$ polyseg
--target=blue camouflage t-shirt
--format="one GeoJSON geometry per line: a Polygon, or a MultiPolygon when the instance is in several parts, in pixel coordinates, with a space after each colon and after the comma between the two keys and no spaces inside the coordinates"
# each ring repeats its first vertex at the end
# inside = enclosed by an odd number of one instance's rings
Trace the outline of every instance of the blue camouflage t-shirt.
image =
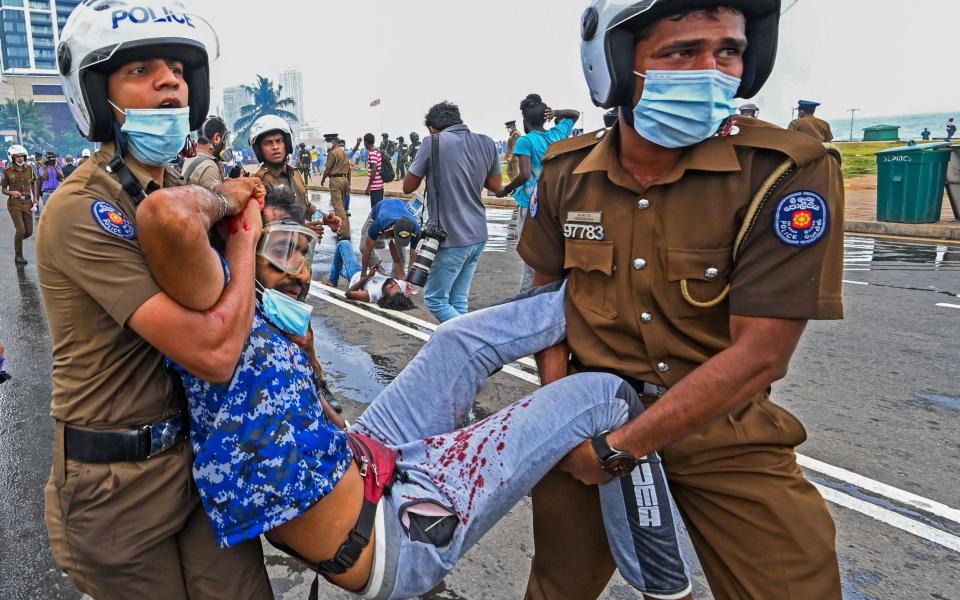
{"type": "Polygon", "coordinates": [[[193,472],[205,509],[211,520],[220,547],[235,545],[254,538],[302,514],[333,489],[348,468],[352,459],[346,435],[326,420],[319,397],[319,383],[306,353],[266,319],[258,305],[249,337],[231,381],[227,384],[212,384],[196,378],[174,363],[170,363],[183,380],[189,407],[191,440],[195,454],[193,472]]]}
{"type": "Polygon", "coordinates": [[[527,208],[537,187],[539,178],[542,172],[542,161],[550,145],[569,137],[575,124],[572,119],[563,119],[551,129],[544,131],[532,131],[517,140],[514,151],[515,155],[529,156],[531,161],[531,177],[519,188],[515,190],[514,197],[517,204],[521,207],[527,208]]]}

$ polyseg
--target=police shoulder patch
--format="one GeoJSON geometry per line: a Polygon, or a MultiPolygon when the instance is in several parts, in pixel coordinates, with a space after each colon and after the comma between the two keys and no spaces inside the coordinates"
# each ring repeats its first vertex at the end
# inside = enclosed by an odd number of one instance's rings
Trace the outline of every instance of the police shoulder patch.
{"type": "Polygon", "coordinates": [[[532,218],[536,218],[538,211],[539,206],[538,199],[538,190],[536,190],[531,197],[529,207],[529,214],[532,218]]]}
{"type": "Polygon", "coordinates": [[[811,246],[824,237],[828,230],[829,222],[829,213],[828,206],[824,198],[816,192],[804,190],[790,194],[780,201],[774,213],[774,232],[781,241],[788,245],[801,248],[811,246]]]}
{"type": "Polygon", "coordinates": [[[96,200],[92,206],[92,212],[94,220],[108,233],[122,239],[129,240],[134,240],[136,236],[135,226],[120,211],[110,204],[102,200],[96,200]]]}

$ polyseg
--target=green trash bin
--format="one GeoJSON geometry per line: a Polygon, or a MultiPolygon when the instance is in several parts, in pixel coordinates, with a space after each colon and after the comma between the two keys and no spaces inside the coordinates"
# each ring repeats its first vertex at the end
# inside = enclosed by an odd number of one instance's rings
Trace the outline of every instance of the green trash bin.
{"type": "Polygon", "coordinates": [[[878,152],[876,156],[878,167],[877,217],[879,221],[906,223],[932,223],[940,220],[947,169],[951,154],[948,143],[935,143],[894,148],[878,152]]]}

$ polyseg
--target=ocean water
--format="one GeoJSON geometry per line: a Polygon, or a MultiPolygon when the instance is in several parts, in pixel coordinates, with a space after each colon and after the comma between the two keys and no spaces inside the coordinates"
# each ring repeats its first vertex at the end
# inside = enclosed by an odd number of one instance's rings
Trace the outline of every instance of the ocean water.
{"type": "MultiPolygon", "coordinates": [[[[955,113],[931,113],[884,116],[861,116],[859,112],[854,120],[853,140],[862,140],[864,128],[882,124],[897,125],[901,127],[899,132],[901,140],[920,140],[922,130],[926,127],[932,132],[932,138],[944,138],[946,134],[945,125],[948,118],[953,117],[960,126],[960,110],[955,113]]],[[[851,120],[847,119],[828,119],[830,123],[837,141],[848,141],[850,137],[850,130],[851,120]]]]}

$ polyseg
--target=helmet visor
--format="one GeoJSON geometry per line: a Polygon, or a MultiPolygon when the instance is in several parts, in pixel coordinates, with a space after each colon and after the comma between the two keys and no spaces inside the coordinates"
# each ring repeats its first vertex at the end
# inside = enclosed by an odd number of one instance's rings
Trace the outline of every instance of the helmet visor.
{"type": "Polygon", "coordinates": [[[601,16],[600,28],[604,31],[609,31],[621,25],[627,21],[649,10],[658,4],[662,4],[663,0],[603,0],[595,5],[596,9],[601,16]]]}
{"type": "Polygon", "coordinates": [[[257,250],[257,255],[279,270],[292,275],[299,275],[304,268],[312,269],[313,258],[318,239],[318,235],[311,230],[299,224],[280,223],[267,225],[264,229],[257,250]]]}

